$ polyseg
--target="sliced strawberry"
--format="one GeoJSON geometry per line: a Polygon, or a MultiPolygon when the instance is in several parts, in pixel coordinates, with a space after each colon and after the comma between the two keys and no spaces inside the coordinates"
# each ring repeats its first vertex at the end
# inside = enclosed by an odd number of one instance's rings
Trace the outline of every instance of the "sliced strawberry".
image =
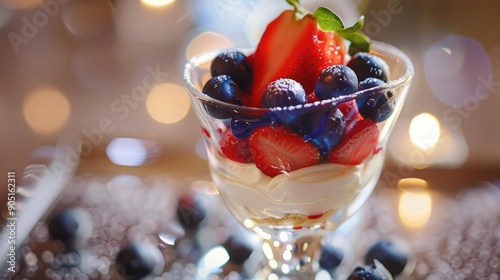
{"type": "Polygon", "coordinates": [[[221,151],[224,156],[234,161],[242,163],[249,163],[253,162],[253,159],[248,139],[243,140],[236,138],[233,134],[229,128],[224,133],[224,134],[220,141],[221,151]]]}
{"type": "Polygon", "coordinates": [[[342,112],[346,120],[346,133],[348,133],[357,122],[363,118],[359,112],[355,100],[351,100],[353,101],[344,102],[338,105],[339,110],[342,112]]]}
{"type": "Polygon", "coordinates": [[[249,138],[250,145],[256,166],[266,175],[273,177],[282,173],[290,172],[302,168],[318,164],[320,157],[319,151],[311,142],[304,142],[302,136],[293,133],[282,127],[272,128],[274,127],[262,127],[255,130],[249,138]]]}
{"type": "Polygon", "coordinates": [[[368,119],[364,119],[355,123],[351,130],[345,135],[343,139],[330,153],[328,157],[329,162],[344,164],[355,165],[362,163],[369,155],[373,153],[378,142],[380,130],[376,123],[368,119]]]}
{"type": "Polygon", "coordinates": [[[293,79],[302,84],[306,92],[312,92],[316,81],[322,70],[329,65],[344,63],[345,47],[344,40],[333,31],[325,32],[321,30],[315,17],[310,14],[305,15],[302,19],[298,20],[294,11],[289,10],[284,12],[268,25],[255,52],[254,61],[254,80],[251,94],[250,103],[245,105],[256,107],[260,107],[263,92],[270,83],[281,78],[288,78],[293,79]]]}

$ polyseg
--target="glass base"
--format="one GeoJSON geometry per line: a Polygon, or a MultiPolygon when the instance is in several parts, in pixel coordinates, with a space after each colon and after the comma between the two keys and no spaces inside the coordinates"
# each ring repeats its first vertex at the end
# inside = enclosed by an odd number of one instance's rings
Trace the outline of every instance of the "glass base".
{"type": "Polygon", "coordinates": [[[345,279],[351,271],[355,261],[354,240],[359,236],[359,230],[362,225],[363,212],[361,211],[350,218],[332,233],[324,232],[318,232],[314,235],[299,234],[294,236],[288,234],[288,238],[281,234],[281,238],[277,237],[259,242],[254,247],[255,251],[250,258],[243,266],[230,262],[223,262],[217,267],[206,267],[205,257],[210,258],[214,256],[204,256],[198,265],[197,279],[238,279],[267,279],[272,280],[283,279],[287,280],[314,279],[328,280],[333,279],[345,279]],[[319,265],[319,261],[322,247],[328,245],[339,249],[344,255],[342,261],[338,266],[330,270],[326,270],[319,265]]]}
{"type": "MultiPolygon", "coordinates": [[[[331,234],[326,236],[305,236],[287,243],[280,246],[271,246],[268,241],[263,243],[263,254],[266,255],[263,259],[262,264],[263,268],[255,273],[252,279],[274,280],[279,279],[293,280],[310,279],[320,279],[324,280],[333,279],[345,279],[350,272],[354,263],[354,257],[355,253],[351,241],[345,237],[335,234],[331,234]],[[333,247],[342,252],[344,255],[340,264],[334,268],[329,270],[322,267],[319,263],[322,249],[325,245],[333,247]],[[274,259],[274,256],[278,257],[282,255],[282,259],[274,259]],[[286,249],[292,249],[292,252],[286,249]],[[273,258],[268,257],[273,256],[273,258]]],[[[274,242],[274,245],[280,245],[274,242]]]]}

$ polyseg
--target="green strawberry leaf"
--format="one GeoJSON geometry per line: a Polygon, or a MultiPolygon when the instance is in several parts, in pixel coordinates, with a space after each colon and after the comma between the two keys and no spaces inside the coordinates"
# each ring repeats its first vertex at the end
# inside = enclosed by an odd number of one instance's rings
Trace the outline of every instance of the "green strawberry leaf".
{"type": "Polygon", "coordinates": [[[341,36],[347,40],[351,42],[349,52],[351,55],[357,52],[368,52],[370,48],[371,41],[369,37],[361,32],[360,31],[364,25],[364,16],[361,16],[358,20],[354,25],[349,27],[345,27],[340,17],[330,10],[324,7],[319,7],[314,14],[320,28],[324,31],[334,31],[341,36]]]}
{"type": "Polygon", "coordinates": [[[330,10],[324,7],[319,7],[314,13],[313,15],[317,20],[319,26],[321,30],[326,31],[337,31],[344,30],[345,28],[341,18],[330,10]]]}
{"type": "Polygon", "coordinates": [[[371,40],[368,36],[360,32],[354,33],[347,33],[339,32],[340,35],[351,42],[351,44],[349,48],[349,55],[353,55],[358,52],[368,52],[370,49],[371,40]]]}
{"type": "Polygon", "coordinates": [[[351,33],[355,33],[361,30],[364,25],[364,16],[361,16],[356,23],[352,26],[344,29],[343,32],[351,33]]]}
{"type": "MultiPolygon", "coordinates": [[[[371,41],[368,36],[360,31],[364,25],[364,16],[361,16],[353,26],[346,27],[340,17],[326,7],[319,7],[312,15],[315,17],[321,30],[328,32],[329,31],[334,31],[345,39],[351,42],[348,53],[352,55],[357,52],[369,52],[371,41]]],[[[312,14],[300,5],[300,0],[286,0],[286,2],[293,6],[297,18],[301,18],[308,14],[312,14]]]]}

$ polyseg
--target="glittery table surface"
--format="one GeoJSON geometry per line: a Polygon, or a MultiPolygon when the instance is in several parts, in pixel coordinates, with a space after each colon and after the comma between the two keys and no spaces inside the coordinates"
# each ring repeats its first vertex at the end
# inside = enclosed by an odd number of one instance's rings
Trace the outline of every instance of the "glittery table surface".
{"type": "MultiPolygon", "coordinates": [[[[181,181],[159,176],[140,177],[131,175],[108,176],[94,176],[86,174],[73,177],[54,206],[34,228],[20,250],[17,262],[17,273],[12,276],[4,268],[0,277],[18,279],[122,279],[115,267],[115,259],[120,249],[130,240],[145,239],[156,245],[162,254],[165,262],[163,271],[150,279],[245,279],[245,274],[239,273],[256,265],[260,257],[258,247],[242,267],[221,262],[221,270],[213,275],[200,270],[200,259],[212,252],[230,236],[235,234],[248,235],[250,245],[257,247],[253,237],[229,217],[212,185],[205,181],[181,181]],[[46,221],[60,211],[68,208],[82,208],[90,213],[93,231],[84,248],[77,251],[67,250],[62,242],[53,240],[49,234],[46,221]],[[195,229],[185,229],[179,224],[176,209],[179,197],[185,192],[195,190],[202,198],[202,205],[207,213],[205,220],[195,229]]],[[[425,197],[427,204],[417,203],[409,208],[402,203],[404,193],[397,189],[377,188],[359,214],[350,222],[354,225],[347,229],[342,229],[328,238],[333,242],[343,241],[353,252],[350,262],[345,265],[348,271],[362,263],[364,254],[370,245],[380,240],[399,240],[409,249],[413,262],[398,279],[500,279],[500,183],[480,183],[455,193],[447,193],[430,190],[416,194],[413,201],[425,197]],[[408,219],[420,218],[420,222],[408,223],[408,219]]],[[[336,279],[341,279],[346,275],[339,272],[336,279]]]]}

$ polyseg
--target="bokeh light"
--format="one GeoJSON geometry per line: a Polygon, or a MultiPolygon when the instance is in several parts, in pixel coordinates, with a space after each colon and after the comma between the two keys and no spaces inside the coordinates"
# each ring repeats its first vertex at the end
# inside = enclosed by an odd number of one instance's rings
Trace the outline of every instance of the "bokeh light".
{"type": "Polygon", "coordinates": [[[167,84],[161,84],[152,89],[147,98],[147,108],[148,112],[153,119],[159,122],[169,124],[175,123],[183,119],[188,114],[190,107],[190,101],[188,96],[185,91],[185,89],[175,84],[167,84]]]}
{"type": "Polygon", "coordinates": [[[181,37],[182,39],[192,26],[189,21],[185,20],[188,11],[184,1],[170,1],[160,6],[166,0],[148,0],[149,4],[139,1],[117,1],[115,4],[115,20],[116,34],[119,41],[124,42],[172,43],[177,43],[181,37]],[[154,7],[153,3],[159,4],[154,7]]]}
{"type": "Polygon", "coordinates": [[[142,166],[158,159],[160,151],[160,147],[159,144],[153,141],[131,138],[125,138],[117,137],[110,141],[106,148],[106,155],[112,163],[122,166],[142,166]]]}
{"type": "Polygon", "coordinates": [[[186,58],[189,59],[201,53],[216,49],[222,48],[233,47],[231,40],[220,34],[213,32],[204,32],[197,35],[192,39],[189,42],[186,49],[186,58]]]}
{"type": "Polygon", "coordinates": [[[449,106],[460,107],[466,104],[470,98],[480,99],[487,93],[487,87],[481,86],[480,79],[481,77],[485,78],[490,76],[492,72],[492,66],[484,49],[479,42],[471,38],[459,35],[449,35],[430,47],[425,54],[425,75],[429,85],[436,97],[449,106]]]}
{"type": "Polygon", "coordinates": [[[440,136],[440,124],[437,118],[432,115],[428,113],[422,113],[413,118],[410,125],[409,130],[410,138],[413,143],[418,147],[422,149],[429,149],[434,147],[438,143],[440,136]]]}
{"type": "Polygon", "coordinates": [[[399,180],[398,187],[401,191],[398,209],[399,216],[403,224],[408,227],[413,229],[420,228],[426,225],[430,217],[432,210],[432,197],[427,189],[428,185],[426,181],[418,178],[407,178],[399,180]]]}
{"type": "Polygon", "coordinates": [[[445,121],[439,121],[432,114],[426,113],[422,113],[411,119],[407,119],[403,118],[398,121],[398,129],[394,129],[387,146],[390,156],[398,162],[411,169],[414,168],[421,169],[429,167],[453,168],[457,168],[463,165],[468,158],[469,152],[469,146],[461,129],[452,127],[445,121]]]}
{"type": "Polygon", "coordinates": [[[142,3],[148,6],[156,7],[160,7],[165,6],[174,2],[174,0],[141,0],[142,3]]]}
{"type": "Polygon", "coordinates": [[[28,94],[23,103],[23,113],[24,117],[31,129],[40,134],[51,134],[60,130],[67,121],[70,115],[71,107],[69,102],[65,95],[57,89],[52,87],[40,87],[42,88],[37,88],[28,94]]]}

